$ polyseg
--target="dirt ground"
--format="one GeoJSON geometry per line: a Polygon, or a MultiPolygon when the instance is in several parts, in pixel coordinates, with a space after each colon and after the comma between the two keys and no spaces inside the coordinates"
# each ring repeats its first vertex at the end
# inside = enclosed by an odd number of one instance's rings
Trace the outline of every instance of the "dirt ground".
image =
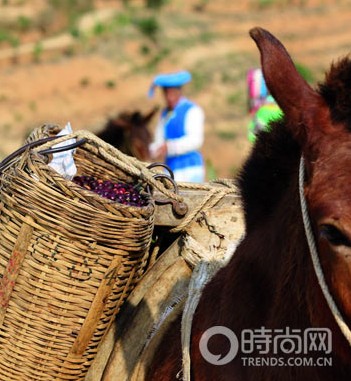
{"type": "MultiPolygon", "coordinates": [[[[211,39],[199,39],[173,51],[151,70],[135,70],[135,64],[144,60],[138,50],[138,43],[135,39],[119,44],[118,38],[109,48],[109,53],[104,46],[105,41],[96,41],[93,49],[89,49],[69,55],[61,52],[73,42],[67,35],[56,36],[49,54],[43,53],[39,62],[33,62],[26,53],[18,56],[14,64],[7,54],[9,49],[0,45],[0,158],[6,156],[21,145],[26,134],[36,127],[47,122],[63,125],[69,120],[74,129],[87,129],[95,132],[99,130],[108,116],[127,109],[147,110],[155,104],[163,104],[158,91],[154,99],[147,98],[147,91],[154,75],[158,72],[183,68],[191,71],[203,69],[211,81],[204,77],[201,91],[191,91],[192,98],[204,108],[206,115],[206,136],[203,152],[209,167],[209,177],[233,177],[252,147],[246,139],[246,128],[249,118],[246,107],[245,73],[251,64],[259,65],[258,51],[248,35],[250,27],[258,25],[267,28],[282,41],[294,59],[312,71],[316,82],[323,79],[323,74],[333,60],[349,53],[351,46],[351,6],[348,1],[315,1],[276,2],[274,6],[259,8],[250,1],[231,2],[220,0],[210,2],[173,0],[163,9],[165,23],[168,17],[183,17],[206,28],[206,32],[212,35],[211,39]],[[240,68],[239,75],[223,80],[225,74],[240,68]],[[193,6],[204,4],[202,11],[193,6]],[[206,66],[211,61],[213,66],[206,66]],[[239,97],[239,104],[234,102],[239,97]]],[[[183,28],[165,28],[165,33],[176,36],[193,35],[196,27],[188,24],[183,28]]],[[[121,5],[111,1],[98,1],[96,9],[121,9],[121,5]]],[[[37,7],[44,6],[42,1],[31,1],[25,12],[35,13],[37,7]]],[[[13,13],[20,8],[13,7],[13,13]]],[[[5,9],[2,4],[0,14],[5,9]]],[[[29,38],[23,43],[31,43],[29,38]]]]}

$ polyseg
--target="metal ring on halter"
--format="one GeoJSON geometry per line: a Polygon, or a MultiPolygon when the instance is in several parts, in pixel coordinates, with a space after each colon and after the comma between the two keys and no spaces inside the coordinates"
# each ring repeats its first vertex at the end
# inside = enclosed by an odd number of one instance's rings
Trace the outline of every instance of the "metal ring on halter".
{"type": "Polygon", "coordinates": [[[37,140],[26,144],[18,149],[1,161],[0,166],[0,172],[3,167],[17,156],[24,152],[28,149],[34,148],[40,145],[45,143],[56,139],[60,137],[58,136],[50,136],[52,137],[48,137],[37,140]]]}
{"type": "Polygon", "coordinates": [[[148,169],[151,169],[157,167],[162,167],[168,171],[169,172],[169,176],[174,180],[174,174],[172,170],[165,164],[160,162],[156,162],[154,163],[153,163],[147,166],[148,169]]]}
{"type": "MultiPolygon", "coordinates": [[[[184,217],[188,211],[188,205],[183,202],[179,202],[175,200],[169,199],[156,199],[154,198],[156,204],[163,205],[167,204],[171,204],[173,213],[180,217],[184,217]]],[[[179,195],[177,184],[173,178],[164,174],[157,174],[153,176],[156,179],[163,178],[171,182],[174,188],[174,192],[179,195]]]]}

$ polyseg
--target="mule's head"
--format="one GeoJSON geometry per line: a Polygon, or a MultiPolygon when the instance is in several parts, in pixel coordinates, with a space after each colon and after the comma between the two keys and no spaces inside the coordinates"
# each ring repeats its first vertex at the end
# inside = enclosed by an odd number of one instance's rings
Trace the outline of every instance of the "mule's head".
{"type": "Polygon", "coordinates": [[[347,57],[334,64],[326,75],[325,81],[315,90],[303,79],[296,69],[290,56],[282,44],[268,32],[260,28],[254,28],[249,32],[260,50],[262,68],[268,88],[284,113],[284,124],[300,147],[305,161],[306,179],[304,191],[319,255],[327,282],[336,303],[348,324],[351,325],[351,61],[347,57]]]}
{"type": "Polygon", "coordinates": [[[149,113],[143,114],[139,112],[134,112],[131,117],[131,123],[132,127],[131,132],[131,148],[134,156],[138,158],[143,161],[150,161],[151,157],[149,147],[152,141],[152,135],[149,128],[150,123],[153,118],[157,112],[159,108],[157,105],[148,112],[149,113]]]}
{"type": "Polygon", "coordinates": [[[120,148],[126,153],[135,157],[143,161],[149,161],[150,157],[149,146],[152,140],[152,136],[149,127],[150,122],[159,109],[158,107],[153,107],[150,111],[144,114],[140,111],[126,112],[120,113],[116,118],[109,120],[109,125],[112,132],[119,140],[115,145],[118,143],[120,148]],[[123,138],[124,142],[120,142],[123,138]]]}

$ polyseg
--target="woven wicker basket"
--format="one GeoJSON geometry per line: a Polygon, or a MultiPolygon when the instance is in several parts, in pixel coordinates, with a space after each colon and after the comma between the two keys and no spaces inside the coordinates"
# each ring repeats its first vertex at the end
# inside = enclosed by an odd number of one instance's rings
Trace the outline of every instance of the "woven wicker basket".
{"type": "MultiPolygon", "coordinates": [[[[110,201],[80,187],[71,181],[64,179],[47,165],[50,156],[39,154],[40,148],[26,150],[12,159],[11,164],[1,169],[0,184],[0,293],[0,380],[84,380],[86,372],[98,349],[99,344],[125,299],[141,277],[145,269],[154,225],[154,202],[146,195],[148,202],[144,207],[131,207],[110,201]]],[[[74,158],[79,174],[93,175],[98,178],[133,183],[140,181],[142,168],[133,167],[133,162],[89,133],[84,144],[77,149],[74,158]]],[[[80,138],[79,131],[73,137],[80,138]]]]}

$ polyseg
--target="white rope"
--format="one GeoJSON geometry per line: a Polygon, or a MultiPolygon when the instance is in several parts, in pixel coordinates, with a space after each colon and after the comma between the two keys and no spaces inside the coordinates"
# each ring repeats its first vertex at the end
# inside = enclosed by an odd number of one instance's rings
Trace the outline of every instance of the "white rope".
{"type": "Polygon", "coordinates": [[[200,262],[200,264],[195,268],[190,282],[189,289],[191,289],[191,293],[189,292],[188,298],[186,301],[182,317],[181,341],[182,343],[182,353],[183,381],[191,381],[191,363],[190,352],[191,334],[193,317],[199,302],[203,289],[210,279],[211,279],[212,273],[211,263],[207,262],[200,262]]]}
{"type": "Polygon", "coordinates": [[[334,300],[328,289],[320,262],[309,218],[308,213],[306,201],[304,194],[304,160],[301,155],[299,170],[299,191],[301,208],[304,226],[308,244],[315,272],[321,289],[336,322],[349,344],[351,347],[351,332],[334,301],[334,300]]]}
{"type": "Polygon", "coordinates": [[[227,264],[234,253],[243,236],[238,240],[229,243],[225,252],[212,248],[208,251],[195,240],[191,236],[187,236],[184,243],[184,249],[182,255],[186,260],[195,265],[191,278],[189,286],[188,294],[183,311],[181,329],[182,355],[182,381],[191,381],[191,360],[190,353],[191,335],[193,318],[202,294],[203,289],[219,269],[227,264]]]}

